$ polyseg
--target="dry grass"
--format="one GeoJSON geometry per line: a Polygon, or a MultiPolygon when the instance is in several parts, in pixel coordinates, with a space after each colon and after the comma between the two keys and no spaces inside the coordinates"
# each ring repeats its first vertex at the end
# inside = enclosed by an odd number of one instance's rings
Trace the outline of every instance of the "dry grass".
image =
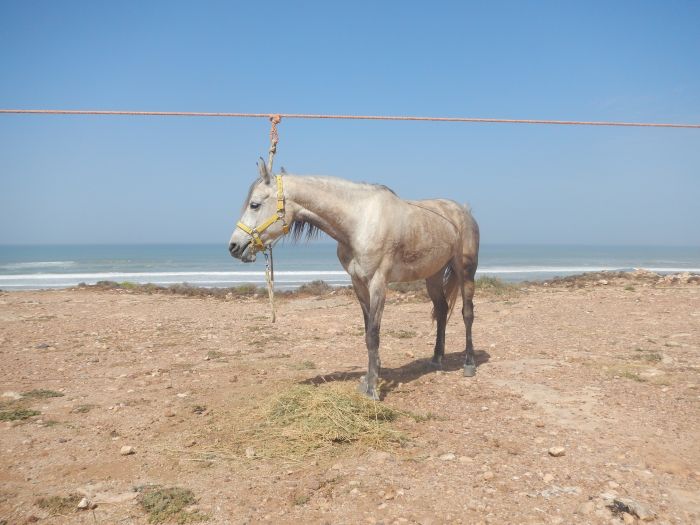
{"type": "Polygon", "coordinates": [[[475,286],[478,293],[485,293],[490,295],[505,296],[510,296],[515,295],[518,291],[519,287],[514,284],[505,282],[498,278],[487,276],[476,278],[475,286]]]}
{"type": "Polygon", "coordinates": [[[315,280],[308,283],[301,285],[296,291],[297,294],[308,295],[317,295],[321,296],[329,294],[335,288],[322,280],[315,280]]]}
{"type": "Polygon", "coordinates": [[[58,397],[62,397],[65,395],[62,393],[57,391],[46,389],[36,389],[29,391],[22,394],[22,398],[37,399],[44,399],[58,397]]]}
{"type": "Polygon", "coordinates": [[[240,451],[248,449],[246,455],[260,457],[275,457],[299,460],[310,455],[332,453],[346,446],[355,444],[380,449],[384,449],[404,443],[407,439],[402,433],[392,429],[390,423],[404,416],[413,417],[412,415],[392,408],[383,403],[376,402],[358,393],[349,385],[333,383],[319,386],[295,385],[271,396],[260,411],[251,415],[250,430],[238,433],[236,446],[240,451]],[[254,446],[254,454],[250,453],[250,446],[254,446]]]}
{"type": "Polygon", "coordinates": [[[84,283],[79,284],[77,288],[88,290],[120,290],[134,293],[159,294],[169,294],[193,297],[214,297],[222,299],[227,299],[235,297],[253,296],[253,295],[266,293],[265,288],[258,287],[254,285],[243,285],[235,287],[221,288],[207,288],[194,286],[187,283],[177,284],[166,287],[153,284],[142,284],[130,282],[100,281],[93,285],[88,285],[84,283]]]}
{"type": "Polygon", "coordinates": [[[40,415],[40,412],[35,410],[18,407],[13,407],[9,408],[0,410],[0,421],[10,421],[25,420],[31,417],[35,416],[40,415]]]}
{"type": "Polygon", "coordinates": [[[76,511],[78,504],[82,498],[82,496],[74,493],[67,496],[55,496],[41,497],[36,500],[36,505],[42,509],[48,512],[50,516],[64,515],[70,512],[76,511]]]}
{"type": "Polygon", "coordinates": [[[195,510],[191,511],[186,508],[198,503],[191,490],[179,487],[164,487],[157,485],[151,486],[141,487],[138,501],[142,508],[148,515],[148,519],[149,523],[175,522],[181,524],[199,522],[208,520],[208,516],[195,510]]]}

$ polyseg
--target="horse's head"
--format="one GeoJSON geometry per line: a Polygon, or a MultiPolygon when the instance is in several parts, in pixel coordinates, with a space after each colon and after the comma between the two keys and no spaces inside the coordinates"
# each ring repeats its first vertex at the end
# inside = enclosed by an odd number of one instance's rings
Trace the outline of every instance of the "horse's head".
{"type": "Polygon", "coordinates": [[[244,262],[254,262],[257,252],[262,250],[288,231],[281,176],[272,177],[264,161],[260,159],[258,166],[260,177],[252,184],[246,200],[243,205],[241,218],[230,239],[229,251],[232,256],[244,262]]]}

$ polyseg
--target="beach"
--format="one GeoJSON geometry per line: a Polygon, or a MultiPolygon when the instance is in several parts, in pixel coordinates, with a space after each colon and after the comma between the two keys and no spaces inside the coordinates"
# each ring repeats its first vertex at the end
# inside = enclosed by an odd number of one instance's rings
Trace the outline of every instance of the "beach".
{"type": "Polygon", "coordinates": [[[477,291],[474,333],[478,370],[474,378],[462,377],[464,330],[458,305],[448,324],[445,366],[441,372],[428,367],[436,335],[427,298],[419,289],[390,292],[381,331],[382,404],[403,414],[387,424],[392,438],[376,443],[331,441],[302,453],[257,432],[264,427],[272,398],[298,387],[352,392],[367,363],[360,307],[349,289],[277,296],[277,323],[269,322],[269,304],[264,294],[201,297],[117,287],[0,292],[0,380],[1,388],[0,523],[148,523],[150,514],[142,496],[157,487],[178,487],[192,492],[192,500],[164,522],[188,519],[205,523],[642,523],[699,523],[700,515],[700,286],[697,278],[613,273],[536,284],[483,286],[477,291]]]}

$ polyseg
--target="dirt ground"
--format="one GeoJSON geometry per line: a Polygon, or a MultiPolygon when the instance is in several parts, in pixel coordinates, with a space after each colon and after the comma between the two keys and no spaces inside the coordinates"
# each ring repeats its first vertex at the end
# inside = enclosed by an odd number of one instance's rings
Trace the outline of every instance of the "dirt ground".
{"type": "Polygon", "coordinates": [[[633,511],[614,507],[615,497],[630,498],[646,508],[636,512],[653,523],[700,523],[700,285],[613,279],[526,287],[514,292],[477,294],[474,337],[479,367],[475,378],[462,377],[463,324],[457,312],[448,323],[446,369],[439,373],[426,366],[435,340],[429,302],[419,294],[394,292],[388,301],[382,326],[383,404],[428,418],[402,418],[393,425],[407,436],[407,443],[384,450],[342,445],[304,459],[256,455],[254,441],[246,445],[246,422],[272,393],[296,384],[356,383],[366,366],[360,307],[349,293],[278,299],[278,323],[269,324],[267,298],[208,298],[112,291],[78,290],[0,293],[0,388],[4,410],[19,406],[38,412],[24,419],[0,421],[0,524],[148,523],[135,488],[153,484],[191,489],[196,500],[179,519],[206,519],[205,523],[631,523],[642,521],[633,511]],[[53,508],[41,502],[74,494],[87,498],[89,509],[53,508]]]}

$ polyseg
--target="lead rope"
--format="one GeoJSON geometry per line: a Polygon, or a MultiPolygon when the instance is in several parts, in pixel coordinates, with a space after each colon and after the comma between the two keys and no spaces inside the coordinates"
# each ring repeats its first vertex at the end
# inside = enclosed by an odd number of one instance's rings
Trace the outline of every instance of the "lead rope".
{"type": "Polygon", "coordinates": [[[270,246],[263,251],[265,259],[265,263],[266,267],[265,272],[265,276],[270,304],[271,310],[271,322],[275,324],[276,318],[276,313],[274,301],[274,268],[272,252],[272,247],[270,246]]]}
{"type": "MultiPolygon", "coordinates": [[[[270,304],[271,310],[271,322],[276,323],[276,312],[274,300],[274,263],[273,259],[272,246],[270,245],[263,250],[266,265],[265,276],[270,304]]],[[[273,161],[279,139],[277,130],[277,126],[281,121],[280,115],[271,115],[269,119],[271,123],[270,138],[270,144],[267,169],[268,173],[272,174],[273,161]]]]}

